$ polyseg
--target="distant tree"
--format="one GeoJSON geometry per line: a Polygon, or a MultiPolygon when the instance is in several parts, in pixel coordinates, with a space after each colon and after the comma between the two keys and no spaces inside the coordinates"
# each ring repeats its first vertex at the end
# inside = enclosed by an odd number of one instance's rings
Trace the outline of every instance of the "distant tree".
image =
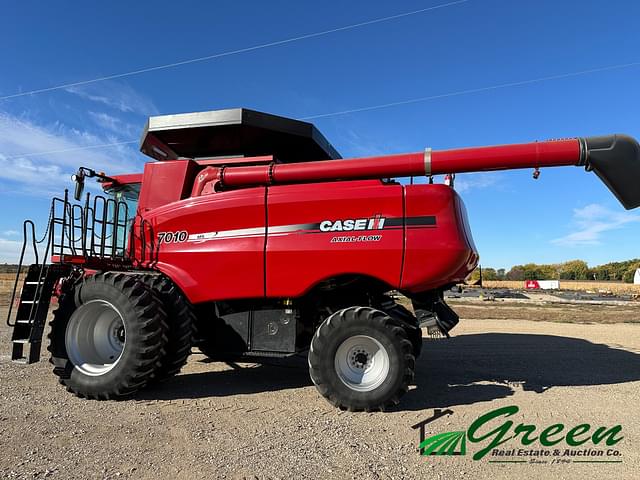
{"type": "Polygon", "coordinates": [[[590,269],[590,278],[598,280],[623,281],[627,281],[632,282],[634,276],[629,271],[635,272],[635,268],[640,264],[640,259],[633,259],[620,262],[612,262],[594,267],[595,268],[590,269]],[[630,274],[631,278],[629,279],[630,274]]]}
{"type": "Polygon", "coordinates": [[[467,282],[472,283],[478,282],[480,278],[480,271],[482,271],[482,277],[483,281],[492,280],[497,280],[498,278],[495,268],[478,266],[472,272],[467,278],[467,282]]]}
{"type": "Polygon", "coordinates": [[[487,267],[482,269],[483,280],[497,280],[498,278],[497,273],[495,269],[490,267],[487,267]]]}
{"type": "Polygon", "coordinates": [[[601,265],[589,269],[589,280],[606,281],[611,280],[611,273],[608,267],[603,265],[601,265]]]}
{"type": "Polygon", "coordinates": [[[556,271],[557,273],[557,269],[555,265],[540,265],[532,263],[521,266],[524,272],[524,280],[545,280],[557,278],[556,271]]]}
{"type": "Polygon", "coordinates": [[[505,278],[508,280],[517,281],[521,281],[525,279],[525,271],[523,267],[521,266],[514,266],[506,273],[505,278]]]}
{"type": "MultiPolygon", "coordinates": [[[[482,269],[483,280],[510,280],[514,281],[531,280],[549,280],[553,279],[574,280],[624,281],[629,283],[633,282],[635,272],[640,266],[640,259],[635,259],[618,262],[612,262],[590,268],[585,261],[577,259],[558,264],[540,264],[530,263],[523,265],[514,265],[506,274],[504,269],[497,269],[486,267],[482,269]]],[[[469,277],[468,281],[477,281],[480,276],[479,267],[469,277]]]]}
{"type": "Polygon", "coordinates": [[[581,260],[572,260],[559,265],[558,271],[560,279],[571,280],[585,280],[589,279],[589,268],[586,262],[581,260]]]}
{"type": "Polygon", "coordinates": [[[638,263],[632,264],[624,273],[622,277],[622,281],[628,283],[633,283],[635,273],[640,266],[640,262],[638,263]]]}
{"type": "Polygon", "coordinates": [[[550,280],[558,278],[558,264],[551,264],[549,265],[539,265],[539,278],[545,280],[550,280]]]}

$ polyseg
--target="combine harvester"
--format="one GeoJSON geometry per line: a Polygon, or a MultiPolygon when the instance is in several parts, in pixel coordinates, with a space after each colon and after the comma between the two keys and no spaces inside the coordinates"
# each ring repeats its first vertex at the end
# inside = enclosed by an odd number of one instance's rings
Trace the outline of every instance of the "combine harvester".
{"type": "Polygon", "coordinates": [[[29,364],[38,361],[51,296],[59,297],[50,325],[49,350],[55,374],[71,393],[91,399],[115,399],[130,395],[147,385],[178,373],[194,346],[212,359],[259,361],[264,358],[289,356],[307,350],[310,375],[320,394],[337,407],[353,410],[374,410],[397,404],[413,379],[416,360],[422,347],[421,327],[445,337],[459,318],[443,301],[443,291],[460,282],[475,268],[478,260],[462,201],[452,186],[434,183],[402,185],[391,178],[513,169],[549,167],[573,165],[595,172],[627,209],[640,206],[640,147],[634,139],[621,135],[555,140],[522,144],[412,153],[368,158],[342,159],[312,124],[243,109],[150,117],[142,138],[141,151],[156,160],[145,164],[144,173],[106,175],[81,166],[76,176],[75,204],[66,195],[53,199],[43,255],[38,256],[33,222],[26,220],[21,264],[28,244],[36,250],[36,263],[29,267],[14,317],[9,311],[14,360],[29,364]],[[385,292],[396,289],[412,300],[415,315],[393,301],[385,292]],[[95,176],[105,195],[83,195],[84,181],[95,176]]]}

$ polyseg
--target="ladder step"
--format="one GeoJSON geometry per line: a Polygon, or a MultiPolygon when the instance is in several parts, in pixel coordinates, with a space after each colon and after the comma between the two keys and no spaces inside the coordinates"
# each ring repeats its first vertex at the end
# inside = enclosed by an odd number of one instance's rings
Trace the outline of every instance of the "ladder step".
{"type": "Polygon", "coordinates": [[[41,351],[43,331],[45,326],[52,292],[52,288],[56,280],[69,273],[70,269],[64,266],[44,266],[35,264],[30,266],[29,271],[23,282],[13,325],[11,358],[14,362],[22,364],[31,364],[39,361],[41,351]]]}

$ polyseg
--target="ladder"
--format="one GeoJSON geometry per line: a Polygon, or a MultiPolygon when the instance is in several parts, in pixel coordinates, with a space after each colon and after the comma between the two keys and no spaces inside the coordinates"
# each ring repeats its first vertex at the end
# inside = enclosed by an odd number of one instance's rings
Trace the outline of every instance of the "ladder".
{"type": "Polygon", "coordinates": [[[40,357],[42,339],[54,286],[57,280],[69,272],[69,267],[65,265],[52,264],[48,265],[35,263],[30,266],[24,281],[17,308],[14,322],[10,323],[10,318],[7,319],[8,326],[13,326],[12,340],[12,361],[24,364],[31,364],[39,361],[40,357]]]}

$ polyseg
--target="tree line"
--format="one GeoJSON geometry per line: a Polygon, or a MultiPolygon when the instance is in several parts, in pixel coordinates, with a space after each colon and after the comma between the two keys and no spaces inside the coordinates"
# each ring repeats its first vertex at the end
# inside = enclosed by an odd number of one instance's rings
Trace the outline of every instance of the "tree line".
{"type": "MultiPolygon", "coordinates": [[[[5,264],[0,264],[0,273],[16,273],[17,271],[17,265],[4,263],[5,264]]],[[[23,266],[21,270],[22,272],[26,272],[28,270],[28,266],[23,266]]]]}
{"type": "MultiPolygon", "coordinates": [[[[509,270],[504,269],[482,268],[482,274],[483,280],[514,280],[518,281],[529,280],[583,280],[606,281],[617,281],[632,283],[636,271],[640,266],[640,259],[633,259],[620,262],[612,262],[590,268],[584,260],[573,260],[556,264],[540,264],[530,263],[523,265],[515,265],[509,270]]],[[[480,272],[478,267],[471,275],[471,281],[479,280],[480,272]]]]}

